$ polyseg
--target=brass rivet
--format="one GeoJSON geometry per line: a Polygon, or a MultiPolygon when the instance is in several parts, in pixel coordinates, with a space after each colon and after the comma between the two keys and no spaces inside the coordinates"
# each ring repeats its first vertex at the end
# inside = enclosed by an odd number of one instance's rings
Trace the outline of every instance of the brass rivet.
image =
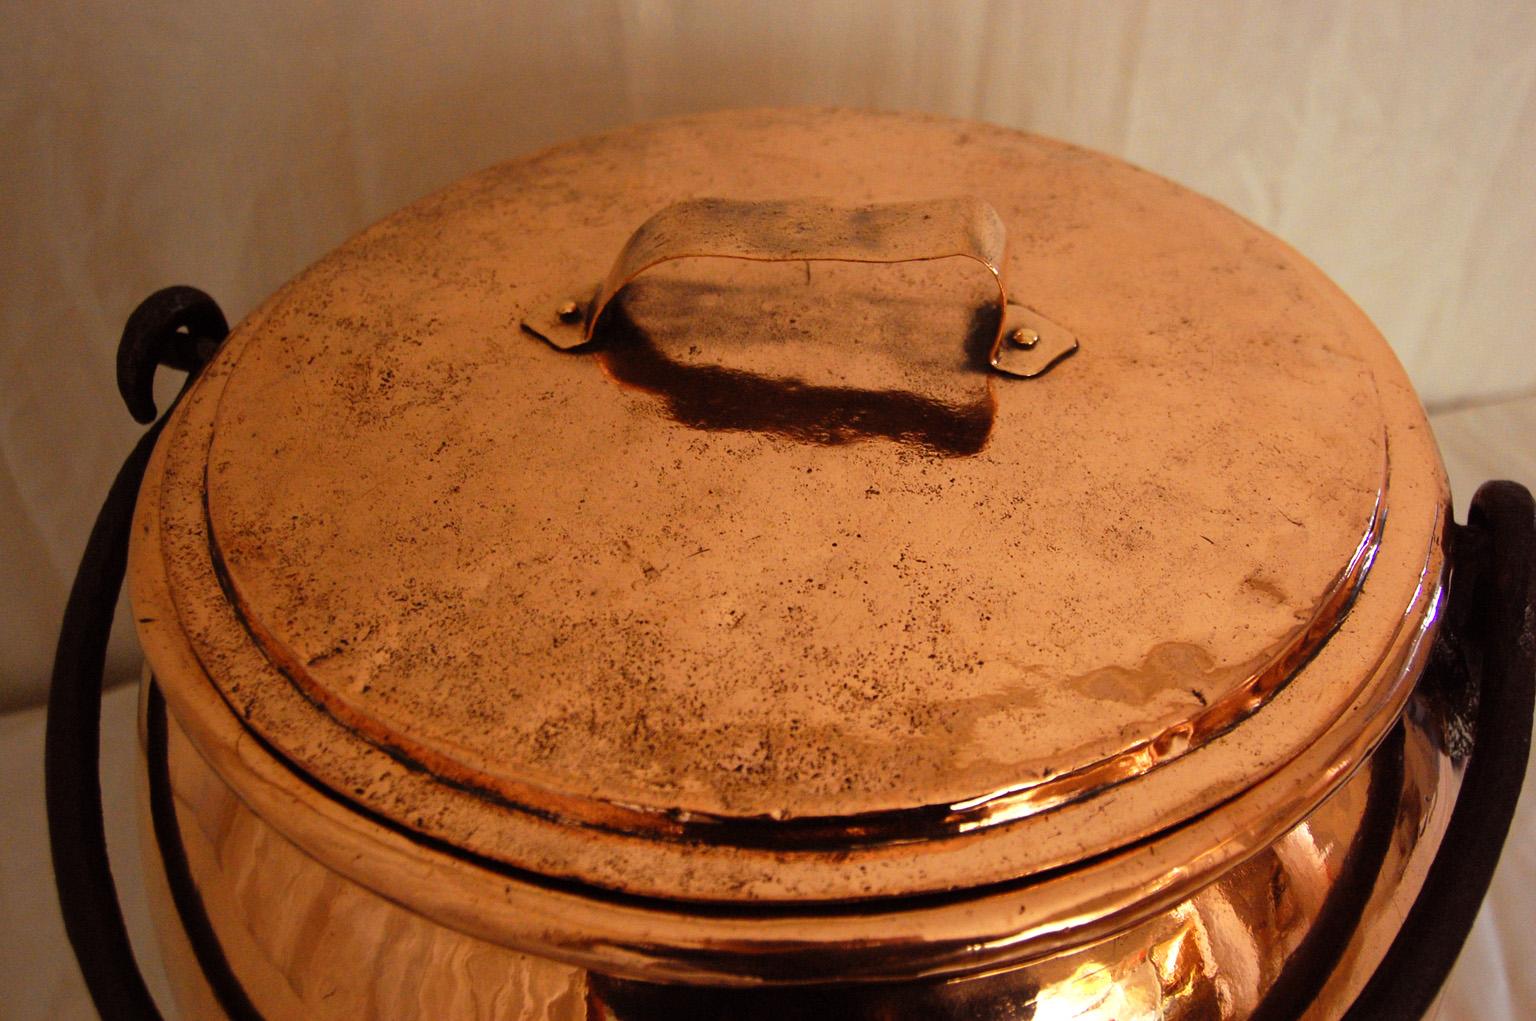
{"type": "Polygon", "coordinates": [[[1016,346],[1027,349],[1035,346],[1041,340],[1039,335],[1036,331],[1021,327],[1014,330],[1009,337],[1010,341],[1016,346]]]}
{"type": "Polygon", "coordinates": [[[556,313],[560,321],[564,323],[572,323],[578,321],[582,314],[581,306],[573,300],[567,300],[557,308],[556,313]]]}

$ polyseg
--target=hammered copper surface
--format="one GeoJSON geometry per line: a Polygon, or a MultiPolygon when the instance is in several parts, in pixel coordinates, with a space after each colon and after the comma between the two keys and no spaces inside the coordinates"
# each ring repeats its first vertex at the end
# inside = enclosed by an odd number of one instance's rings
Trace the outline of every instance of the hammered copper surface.
{"type": "MultiPolygon", "coordinates": [[[[1445,707],[1421,697],[1401,732],[1327,803],[1264,851],[1207,887],[1122,934],[1019,969],[935,982],[874,985],[729,989],[657,985],[588,972],[577,965],[532,956],[439,926],[356,884],[294,846],[229,790],[170,719],[168,754],[182,843],[217,939],[256,1008],[268,1019],[555,1019],[764,1018],[1033,1018],[1037,1021],[1114,1021],[1248,1018],[1296,985],[1316,993],[1303,1017],[1337,1017],[1372,970],[1420,882],[1453,805],[1462,762],[1442,743],[1445,707]]],[[[182,941],[179,925],[163,889],[153,898],[178,1000],[191,1017],[221,1017],[182,941]]]]}
{"type": "Polygon", "coordinates": [[[1300,257],[1219,207],[1121,163],[996,128],[892,116],[792,112],[723,115],[620,132],[489,171],[376,227],[315,268],[241,327],[179,415],[142,502],[134,588],[149,649],[205,755],[212,709],[191,711],[206,674],[247,724],[325,785],[407,827],[530,871],[658,897],[774,901],[879,897],[1002,883],[1145,839],[1226,801],[1221,813],[1100,864],[1093,880],[1045,898],[1008,892],[964,918],[908,920],[938,947],[924,968],[959,967],[967,947],[1003,957],[1111,929],[1272,841],[1341,781],[1387,728],[1412,683],[1438,598],[1443,482],[1418,409],[1385,345],[1355,308],[1300,257]],[[700,260],[649,273],[622,297],[600,361],[551,350],[520,327],[592,288],[636,225],[667,204],[699,193],[761,198],[829,192],[850,203],[984,195],[1008,224],[1007,290],[1081,337],[1084,351],[1059,371],[1025,384],[993,376],[974,356],[991,325],[952,267],[729,267],[700,260]]]}

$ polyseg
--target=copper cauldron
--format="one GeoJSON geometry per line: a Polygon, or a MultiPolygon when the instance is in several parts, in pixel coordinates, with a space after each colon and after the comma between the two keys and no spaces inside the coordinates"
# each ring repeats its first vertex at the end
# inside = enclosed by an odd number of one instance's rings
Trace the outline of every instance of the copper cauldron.
{"type": "Polygon", "coordinates": [[[325,257],[227,335],[207,298],[182,288],[147,302],[130,327],[122,372],[142,411],[156,361],[200,369],[154,444],[133,519],[128,579],[145,655],[146,824],[165,946],[182,1010],[196,1018],[1245,1018],[1410,1016],[1427,1008],[1472,919],[1509,820],[1530,728],[1532,514],[1529,494],[1507,483],[1483,491],[1469,527],[1451,523],[1446,478],[1419,403],[1387,345],[1361,312],[1302,256],[1219,205],[1113,158],[987,125],[895,114],[759,110],[630,127],[490,169],[389,217],[325,257]]]}

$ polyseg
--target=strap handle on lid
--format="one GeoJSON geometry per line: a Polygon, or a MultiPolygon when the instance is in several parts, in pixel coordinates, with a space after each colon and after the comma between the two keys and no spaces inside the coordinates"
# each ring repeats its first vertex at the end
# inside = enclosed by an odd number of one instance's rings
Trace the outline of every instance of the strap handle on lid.
{"type": "Polygon", "coordinates": [[[795,261],[832,261],[886,264],[963,257],[979,263],[989,271],[998,288],[998,331],[990,346],[988,361],[999,373],[1024,379],[1040,375],[1078,348],[1074,335],[1025,306],[1009,302],[1001,275],[1007,230],[993,206],[975,197],[842,207],[820,200],[746,201],[706,198],[676,202],[650,217],[627,240],[591,302],[584,307],[572,300],[557,310],[536,334],[563,351],[592,343],[604,309],[625,286],[646,271],[666,262],[697,256],[772,262],[795,261]]]}

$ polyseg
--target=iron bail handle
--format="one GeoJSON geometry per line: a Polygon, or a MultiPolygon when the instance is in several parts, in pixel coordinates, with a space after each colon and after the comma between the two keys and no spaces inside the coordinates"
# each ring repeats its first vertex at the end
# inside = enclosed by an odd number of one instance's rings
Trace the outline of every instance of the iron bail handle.
{"type": "MultiPolygon", "coordinates": [[[[45,790],[51,858],[62,920],[88,991],[100,1015],[109,1021],[160,1021],[161,1016],[135,959],[108,857],[100,780],[100,715],[107,643],[125,573],[133,514],[149,458],[171,412],[157,419],[152,386],[157,369],[167,367],[187,372],[184,395],[229,333],[226,318],[213,298],[193,287],[177,286],[155,292],[135,309],[124,328],[117,355],[117,378],[122,397],[136,420],[155,423],[143,434],[116,477],[95,522],[71,588],[60,631],[50,686],[45,739],[45,790]]],[[[196,959],[226,1015],[236,1021],[260,1021],[222,955],[185,863],[163,756],[150,764],[149,800],[157,850],[164,861],[172,899],[196,959]]]]}
{"type": "Polygon", "coordinates": [[[584,306],[572,301],[553,311],[548,327],[536,333],[560,350],[571,350],[591,343],[604,309],[627,284],[661,263],[695,257],[729,258],[763,262],[826,261],[886,264],[963,257],[986,267],[998,289],[998,331],[989,348],[988,363],[1001,374],[1021,378],[1037,377],[1077,350],[1078,340],[1066,329],[1021,304],[1009,302],[1002,274],[1007,229],[993,206],[977,197],[960,197],[845,207],[814,199],[755,201],[702,198],[677,202],[652,215],[627,240],[591,302],[584,306]]]}

